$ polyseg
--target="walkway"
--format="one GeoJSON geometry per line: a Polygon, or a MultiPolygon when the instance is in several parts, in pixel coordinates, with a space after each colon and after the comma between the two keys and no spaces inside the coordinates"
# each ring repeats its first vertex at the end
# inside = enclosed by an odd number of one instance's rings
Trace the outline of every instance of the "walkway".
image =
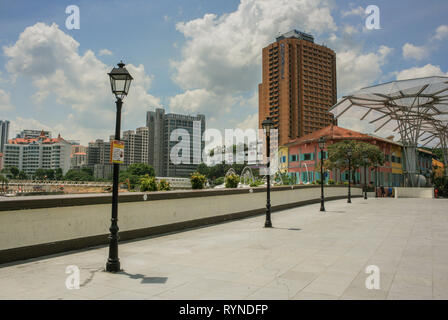
{"type": "Polygon", "coordinates": [[[286,210],[272,214],[274,229],[263,229],[264,217],[260,216],[182,232],[119,244],[119,255],[124,272],[112,274],[103,271],[109,248],[103,247],[16,264],[0,266],[0,299],[372,299],[448,299],[448,199],[356,199],[350,205],[344,200],[326,202],[327,213],[320,213],[318,204],[286,210]],[[67,290],[65,268],[74,264],[80,268],[80,289],[67,290]],[[380,289],[367,289],[365,283],[368,276],[364,269],[370,265],[378,266],[380,273],[380,289]]]}

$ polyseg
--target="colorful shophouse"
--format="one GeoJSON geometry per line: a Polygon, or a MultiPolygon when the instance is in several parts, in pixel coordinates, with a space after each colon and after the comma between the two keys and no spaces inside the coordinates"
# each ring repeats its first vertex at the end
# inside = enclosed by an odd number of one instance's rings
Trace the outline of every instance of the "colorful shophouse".
{"type": "MultiPolygon", "coordinates": [[[[320,160],[320,150],[318,146],[318,139],[323,136],[326,140],[326,147],[332,144],[346,140],[355,140],[370,143],[378,146],[385,155],[385,162],[383,166],[377,168],[377,185],[392,186],[399,186],[403,184],[401,163],[402,163],[402,149],[400,144],[391,140],[361,133],[333,125],[331,125],[295,140],[285,145],[288,149],[288,158],[284,157],[284,150],[282,156],[279,160],[280,167],[287,162],[288,174],[293,181],[298,184],[302,183],[307,184],[320,180],[320,173],[316,169],[320,160]]],[[[338,183],[342,183],[348,180],[348,171],[342,171],[338,169],[328,170],[325,176],[326,181],[331,179],[338,183]]],[[[360,168],[355,174],[355,184],[364,184],[364,168],[360,168]]],[[[374,184],[375,178],[375,172],[374,168],[367,168],[367,182],[374,184]]],[[[327,147],[324,150],[324,161],[327,157],[327,147]]]]}

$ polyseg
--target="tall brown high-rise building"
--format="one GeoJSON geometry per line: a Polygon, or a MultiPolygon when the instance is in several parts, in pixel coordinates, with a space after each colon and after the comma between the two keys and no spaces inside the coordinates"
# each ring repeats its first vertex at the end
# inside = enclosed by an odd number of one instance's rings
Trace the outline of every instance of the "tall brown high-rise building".
{"type": "Polygon", "coordinates": [[[334,123],[336,124],[333,115],[327,111],[337,101],[336,70],[336,55],[334,51],[324,46],[316,44],[312,35],[293,30],[276,38],[275,42],[262,49],[262,82],[259,86],[259,125],[261,129],[261,122],[268,117],[272,119],[279,134],[279,145],[283,145],[296,138],[305,135],[334,123]]]}

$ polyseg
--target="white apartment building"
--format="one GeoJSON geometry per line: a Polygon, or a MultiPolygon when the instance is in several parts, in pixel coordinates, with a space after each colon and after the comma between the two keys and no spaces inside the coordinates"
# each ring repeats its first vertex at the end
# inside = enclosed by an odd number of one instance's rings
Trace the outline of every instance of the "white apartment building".
{"type": "Polygon", "coordinates": [[[50,138],[43,133],[37,138],[17,138],[9,140],[5,147],[4,160],[4,167],[9,167],[14,166],[29,175],[33,175],[37,169],[51,169],[55,170],[61,168],[64,175],[70,169],[71,163],[71,144],[67,142],[59,135],[58,138],[50,138]]]}
{"type": "Polygon", "coordinates": [[[123,132],[123,137],[122,139],[125,143],[125,148],[124,152],[125,154],[124,165],[130,165],[136,163],[149,163],[148,155],[149,127],[141,127],[136,129],[136,132],[130,130],[123,132]]]}

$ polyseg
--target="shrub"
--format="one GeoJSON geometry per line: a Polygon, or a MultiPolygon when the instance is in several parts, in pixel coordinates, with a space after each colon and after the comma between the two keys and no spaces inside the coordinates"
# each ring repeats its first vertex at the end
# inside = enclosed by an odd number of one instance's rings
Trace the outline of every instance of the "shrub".
{"type": "Polygon", "coordinates": [[[216,179],[215,179],[214,183],[215,185],[219,185],[224,184],[225,180],[225,179],[224,177],[220,177],[216,179]]]}
{"type": "Polygon", "coordinates": [[[225,187],[228,188],[237,188],[240,179],[239,178],[236,174],[229,174],[229,175],[225,177],[225,187]]]}
{"type": "Polygon", "coordinates": [[[436,177],[434,180],[434,184],[435,186],[438,190],[438,196],[447,197],[448,197],[448,178],[446,177],[436,177]]]}
{"type": "Polygon", "coordinates": [[[140,179],[140,191],[156,191],[158,190],[157,183],[154,177],[150,177],[147,173],[147,175],[140,179]]]}
{"type": "Polygon", "coordinates": [[[158,185],[158,190],[161,191],[169,191],[171,190],[170,183],[163,179],[161,179],[158,185]]]}
{"type": "Polygon", "coordinates": [[[344,184],[346,186],[348,186],[348,181],[345,181],[344,184]]]}
{"type": "Polygon", "coordinates": [[[333,179],[329,179],[328,182],[329,185],[334,185],[335,183],[335,181],[333,179]]]}
{"type": "Polygon", "coordinates": [[[190,179],[192,187],[192,189],[203,189],[206,181],[206,176],[197,172],[195,172],[190,175],[190,179]]]}
{"type": "Polygon", "coordinates": [[[263,181],[259,180],[255,180],[257,181],[252,181],[254,182],[250,183],[250,187],[257,187],[261,185],[263,185],[263,181]]]}
{"type": "Polygon", "coordinates": [[[318,178],[315,182],[315,184],[321,184],[321,180],[319,179],[318,178]]]}

